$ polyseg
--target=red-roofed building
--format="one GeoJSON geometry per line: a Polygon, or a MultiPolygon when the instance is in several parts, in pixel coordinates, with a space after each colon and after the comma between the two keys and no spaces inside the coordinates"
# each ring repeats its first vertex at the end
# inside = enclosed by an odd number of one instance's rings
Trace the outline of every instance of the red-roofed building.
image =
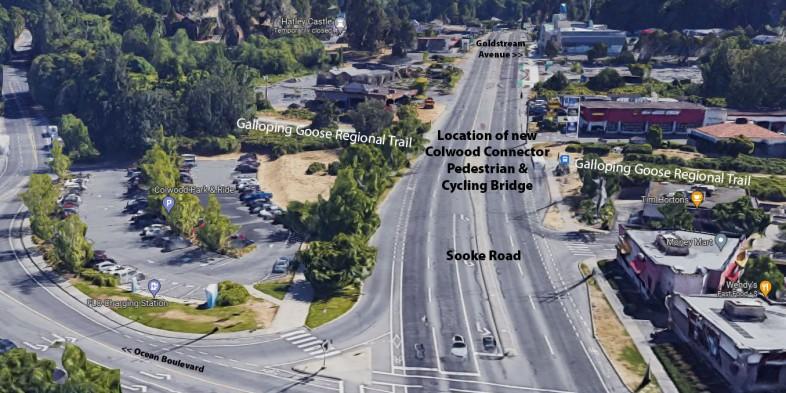
{"type": "Polygon", "coordinates": [[[583,101],[580,106],[580,114],[579,125],[582,135],[591,136],[607,136],[616,135],[626,137],[639,135],[643,136],[650,127],[656,125],[660,126],[666,138],[684,138],[687,134],[689,129],[707,124],[705,120],[707,108],[697,104],[686,102],[634,102],[612,101],[583,101]]]}
{"type": "Polygon", "coordinates": [[[755,146],[752,154],[761,157],[769,157],[786,158],[786,135],[773,132],[755,124],[754,123],[725,123],[712,125],[691,129],[690,131],[688,143],[697,147],[699,151],[710,153],[721,153],[716,145],[721,141],[732,138],[742,136],[753,141],[755,146]]]}

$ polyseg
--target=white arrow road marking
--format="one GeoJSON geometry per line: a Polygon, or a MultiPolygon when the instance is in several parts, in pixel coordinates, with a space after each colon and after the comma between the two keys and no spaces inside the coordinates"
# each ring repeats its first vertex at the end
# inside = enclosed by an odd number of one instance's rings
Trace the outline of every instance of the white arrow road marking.
{"type": "Polygon", "coordinates": [[[137,378],[133,376],[129,376],[129,378],[139,382],[142,383],[147,383],[147,384],[166,391],[172,393],[182,393],[177,391],[158,384],[150,382],[137,378]]]}
{"type": "Polygon", "coordinates": [[[32,349],[37,350],[39,350],[43,352],[50,348],[46,345],[40,344],[32,344],[28,342],[24,341],[23,343],[32,349]]]}
{"type": "Polygon", "coordinates": [[[147,392],[147,386],[143,385],[125,385],[121,384],[121,387],[126,390],[135,391],[147,392]]]}
{"type": "Polygon", "coordinates": [[[171,380],[171,378],[172,378],[170,374],[159,373],[151,374],[153,373],[148,373],[144,371],[140,371],[140,374],[153,378],[160,380],[171,380]]]}

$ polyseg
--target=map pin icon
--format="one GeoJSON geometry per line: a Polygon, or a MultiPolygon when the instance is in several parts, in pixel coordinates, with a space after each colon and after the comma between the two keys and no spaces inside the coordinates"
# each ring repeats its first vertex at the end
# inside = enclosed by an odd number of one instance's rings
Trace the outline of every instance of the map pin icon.
{"type": "Polygon", "coordinates": [[[715,243],[721,252],[727,242],[727,236],[724,234],[717,234],[715,237],[715,243]]]}
{"type": "Polygon", "coordinates": [[[151,279],[148,283],[148,289],[153,296],[155,298],[157,294],[160,290],[161,289],[161,285],[159,281],[155,279],[151,279]]]}
{"type": "Polygon", "coordinates": [[[172,196],[167,196],[163,198],[162,203],[163,206],[165,210],[166,210],[168,214],[175,205],[175,200],[172,196]]]}

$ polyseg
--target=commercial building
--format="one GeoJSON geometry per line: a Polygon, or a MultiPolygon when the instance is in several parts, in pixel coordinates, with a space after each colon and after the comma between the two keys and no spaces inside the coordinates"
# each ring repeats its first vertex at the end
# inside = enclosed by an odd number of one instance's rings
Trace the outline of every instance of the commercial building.
{"type": "Polygon", "coordinates": [[[718,144],[731,138],[742,136],[754,142],[754,148],[752,155],[761,157],[786,158],[786,135],[779,134],[757,125],[739,120],[737,123],[726,123],[694,128],[690,128],[688,143],[697,147],[699,151],[710,154],[717,154],[722,152],[722,148],[718,144]]]}
{"type": "Polygon", "coordinates": [[[329,100],[334,102],[340,107],[349,109],[355,106],[355,105],[368,99],[382,100],[387,104],[395,104],[404,103],[417,94],[417,90],[405,90],[389,88],[382,86],[378,86],[352,82],[342,87],[324,86],[319,86],[314,89],[317,100],[329,100]]]}
{"type": "Polygon", "coordinates": [[[744,120],[750,123],[754,123],[771,131],[780,132],[786,131],[786,110],[766,111],[750,111],[731,109],[726,109],[726,119],[731,122],[736,122],[744,120]]]}
{"type": "MultiPolygon", "coordinates": [[[[646,192],[643,202],[643,208],[639,215],[643,223],[662,220],[664,217],[658,209],[666,203],[683,203],[694,217],[694,228],[704,228],[709,229],[714,226],[712,215],[712,208],[721,203],[732,203],[741,198],[749,198],[745,190],[741,188],[731,188],[697,184],[692,185],[664,182],[651,181],[646,192]],[[690,194],[694,191],[701,191],[705,197],[698,208],[690,200],[690,194]]],[[[753,206],[758,207],[757,199],[750,197],[753,206]]]]}
{"type": "Polygon", "coordinates": [[[757,35],[751,39],[751,42],[756,45],[767,45],[784,42],[784,40],[782,37],[773,35],[757,35]]]}
{"type": "Polygon", "coordinates": [[[615,134],[626,136],[644,135],[650,126],[657,125],[663,130],[664,136],[673,138],[686,137],[690,128],[700,127],[705,124],[705,117],[708,113],[707,108],[697,104],[686,102],[666,102],[662,101],[646,102],[602,101],[587,101],[581,103],[579,125],[580,130],[593,135],[602,136],[609,134],[615,134]]]}
{"type": "Polygon", "coordinates": [[[618,55],[627,44],[625,31],[610,29],[605,25],[590,22],[568,21],[565,14],[553,14],[551,23],[541,23],[538,45],[541,52],[545,50],[546,44],[552,40],[564,54],[584,54],[596,44],[601,43],[606,44],[609,55],[618,55]]]}
{"type": "Polygon", "coordinates": [[[688,344],[693,351],[698,354],[728,382],[729,390],[736,393],[786,393],[786,323],[786,306],[763,299],[742,297],[726,298],[714,295],[698,296],[689,296],[674,294],[667,299],[670,327],[682,341],[688,344]]]}
{"type": "Polygon", "coordinates": [[[632,281],[645,298],[661,302],[667,295],[678,293],[690,295],[716,293],[726,281],[737,282],[747,261],[747,251],[743,248],[744,238],[728,237],[726,243],[722,248],[715,245],[715,234],[674,230],[641,230],[631,229],[619,225],[618,254],[617,259],[632,281]]]}
{"type": "Polygon", "coordinates": [[[457,35],[452,35],[448,36],[426,37],[418,37],[417,42],[417,50],[422,52],[437,53],[449,53],[460,48],[461,46],[461,36],[457,35]]]}
{"type": "Polygon", "coordinates": [[[392,81],[396,79],[396,74],[392,69],[383,67],[375,68],[341,67],[343,68],[335,68],[325,71],[320,71],[317,75],[317,85],[331,85],[340,87],[353,82],[362,84],[381,85],[392,81]]]}

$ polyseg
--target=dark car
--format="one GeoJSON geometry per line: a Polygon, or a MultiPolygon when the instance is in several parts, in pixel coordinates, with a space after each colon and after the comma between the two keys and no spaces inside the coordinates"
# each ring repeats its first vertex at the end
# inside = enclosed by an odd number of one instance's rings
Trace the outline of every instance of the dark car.
{"type": "Polygon", "coordinates": [[[17,348],[17,346],[11,341],[7,339],[0,339],[0,355],[5,353],[13,349],[17,348]]]}
{"type": "Polygon", "coordinates": [[[194,184],[193,179],[190,174],[184,173],[180,173],[180,179],[181,183],[186,184],[194,184]]]}
{"type": "Polygon", "coordinates": [[[482,339],[483,346],[486,351],[493,351],[495,350],[497,345],[496,340],[493,336],[484,336],[482,339]]]}
{"type": "Polygon", "coordinates": [[[257,172],[258,166],[250,165],[252,164],[242,163],[244,164],[237,165],[235,169],[235,171],[242,173],[253,173],[257,172]]]}
{"type": "Polygon", "coordinates": [[[238,161],[245,161],[250,160],[257,161],[257,155],[254,153],[243,153],[238,159],[238,161]]]}
{"type": "Polygon", "coordinates": [[[169,252],[178,250],[185,249],[192,246],[192,242],[182,237],[178,236],[174,236],[172,237],[164,238],[165,240],[164,244],[161,251],[164,252],[169,252]]]}

